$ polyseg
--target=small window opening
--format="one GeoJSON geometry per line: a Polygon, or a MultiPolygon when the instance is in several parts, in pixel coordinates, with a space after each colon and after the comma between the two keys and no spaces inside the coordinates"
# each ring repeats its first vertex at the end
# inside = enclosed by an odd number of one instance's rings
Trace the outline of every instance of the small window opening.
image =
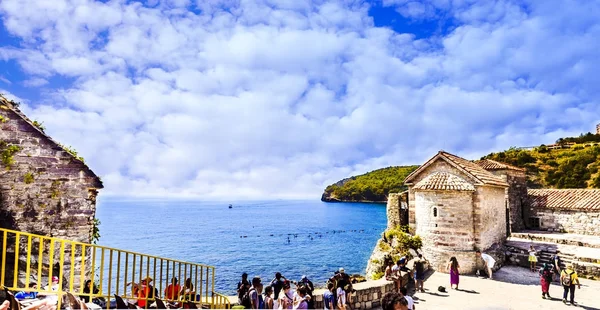
{"type": "Polygon", "coordinates": [[[434,207],[433,210],[433,217],[437,217],[438,213],[437,207],[434,207]]]}

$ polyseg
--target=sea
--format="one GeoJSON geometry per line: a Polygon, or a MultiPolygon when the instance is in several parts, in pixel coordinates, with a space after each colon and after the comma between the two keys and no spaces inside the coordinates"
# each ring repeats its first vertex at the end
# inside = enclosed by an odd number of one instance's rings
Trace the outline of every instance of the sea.
{"type": "Polygon", "coordinates": [[[307,275],[317,286],[322,285],[342,266],[348,274],[364,274],[370,256],[386,225],[386,204],[362,203],[327,203],[319,201],[287,201],[215,202],[168,200],[137,200],[112,198],[99,200],[96,217],[102,222],[99,227],[101,236],[98,244],[110,247],[173,259],[216,266],[216,292],[235,296],[236,284],[245,271],[250,277],[260,276],[264,282],[271,280],[276,272],[280,272],[289,279],[299,281],[302,275],[307,275]]]}

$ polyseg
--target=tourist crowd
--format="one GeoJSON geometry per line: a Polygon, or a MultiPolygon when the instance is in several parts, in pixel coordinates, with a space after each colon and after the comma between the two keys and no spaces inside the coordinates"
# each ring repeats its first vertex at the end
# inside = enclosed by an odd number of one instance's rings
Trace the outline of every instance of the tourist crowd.
{"type": "MultiPolygon", "coordinates": [[[[242,274],[242,279],[237,283],[238,303],[241,307],[248,309],[314,309],[314,284],[309,280],[307,276],[302,276],[300,281],[292,281],[284,277],[281,273],[277,272],[272,280],[265,287],[260,277],[253,277],[250,282],[246,273],[242,274]],[[292,285],[296,287],[292,291],[292,285]]],[[[325,309],[339,309],[343,310],[347,309],[352,310],[351,302],[354,291],[350,276],[345,272],[344,268],[340,268],[332,277],[327,280],[327,289],[323,295],[323,301],[325,309]]]]}

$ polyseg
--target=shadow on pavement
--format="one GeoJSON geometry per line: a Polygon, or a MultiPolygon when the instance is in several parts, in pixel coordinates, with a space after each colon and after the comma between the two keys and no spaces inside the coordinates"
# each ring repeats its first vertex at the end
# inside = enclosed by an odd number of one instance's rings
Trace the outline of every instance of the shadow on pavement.
{"type": "Polygon", "coordinates": [[[474,290],[457,289],[456,289],[456,291],[465,292],[465,293],[474,294],[480,294],[480,293],[474,290]]]}

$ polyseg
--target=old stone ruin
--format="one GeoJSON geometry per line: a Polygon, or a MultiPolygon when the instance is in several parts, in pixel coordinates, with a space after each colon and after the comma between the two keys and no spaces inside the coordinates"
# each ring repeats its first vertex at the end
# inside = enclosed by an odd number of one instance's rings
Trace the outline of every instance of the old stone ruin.
{"type": "Polygon", "coordinates": [[[600,279],[600,189],[527,189],[526,170],[500,162],[489,160],[470,161],[443,151],[441,151],[404,179],[409,190],[401,193],[392,193],[388,195],[387,213],[388,223],[386,231],[378,242],[367,267],[367,277],[371,279],[378,278],[385,267],[382,258],[396,256],[398,252],[396,241],[387,240],[390,233],[403,228],[423,241],[421,251],[434,270],[446,273],[446,265],[452,255],[458,258],[463,273],[471,273],[483,266],[483,262],[474,254],[478,250],[490,254],[497,260],[494,270],[507,263],[528,266],[527,258],[529,246],[533,245],[538,252],[539,264],[550,262],[552,256],[558,251],[564,262],[573,264],[580,275],[600,279]]]}
{"type": "MultiPolygon", "coordinates": [[[[1,228],[88,243],[92,242],[95,228],[96,195],[103,186],[101,181],[72,150],[63,146],[48,136],[40,124],[29,119],[18,109],[18,104],[0,96],[0,150],[2,154],[2,161],[0,165],[0,224],[1,228]]],[[[0,248],[6,237],[7,252],[3,264],[6,268],[4,283],[10,286],[13,282],[13,272],[15,257],[19,259],[19,274],[23,275],[26,264],[28,242],[27,238],[20,238],[18,255],[14,254],[16,241],[13,234],[6,234],[4,238],[0,238],[0,248]]],[[[52,267],[54,275],[58,275],[58,266],[49,266],[49,257],[52,256],[54,262],[58,262],[59,246],[50,254],[50,246],[48,242],[43,245],[43,275],[48,275],[48,269],[52,267]]],[[[31,253],[39,253],[39,240],[30,240],[31,253]]],[[[29,279],[33,281],[48,283],[48,279],[41,279],[29,279]]],[[[80,267],[76,261],[74,271],[78,274],[80,267]]],[[[38,261],[30,261],[30,266],[38,266],[38,261]]],[[[71,249],[66,248],[65,255],[69,257],[71,249]]],[[[70,271],[70,266],[64,266],[64,270],[70,271]]],[[[21,283],[25,280],[20,277],[17,281],[21,283]]],[[[83,253],[76,253],[78,258],[83,253]]]]}

